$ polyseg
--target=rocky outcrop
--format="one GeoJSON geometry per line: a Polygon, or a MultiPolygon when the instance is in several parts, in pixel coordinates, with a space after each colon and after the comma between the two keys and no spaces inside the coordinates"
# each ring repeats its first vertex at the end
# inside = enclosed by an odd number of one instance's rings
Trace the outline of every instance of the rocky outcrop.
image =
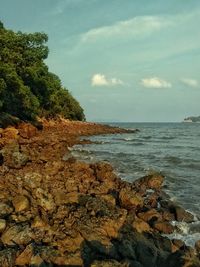
{"type": "Polygon", "coordinates": [[[154,267],[161,266],[174,267],[199,266],[199,244],[196,242],[196,249],[191,249],[179,240],[170,240],[162,235],[172,233],[175,227],[171,224],[171,220],[182,220],[189,221],[193,220],[192,215],[177,205],[171,202],[162,191],[162,185],[164,178],[161,174],[153,174],[142,178],[133,183],[122,181],[113,171],[112,166],[104,162],[89,164],[77,161],[71,157],[68,147],[77,142],[77,131],[84,135],[104,132],[107,126],[97,126],[96,131],[88,124],[68,123],[61,122],[60,126],[52,121],[52,125],[46,123],[42,132],[25,125],[18,127],[17,137],[8,140],[4,137],[3,145],[1,149],[2,161],[0,165],[0,266],[94,266],[113,266],[154,267]]]}

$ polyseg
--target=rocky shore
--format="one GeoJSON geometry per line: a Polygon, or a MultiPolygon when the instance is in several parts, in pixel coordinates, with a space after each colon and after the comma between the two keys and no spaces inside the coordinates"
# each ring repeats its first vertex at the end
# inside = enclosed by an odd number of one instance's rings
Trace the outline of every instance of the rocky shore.
{"type": "Polygon", "coordinates": [[[171,240],[163,235],[172,233],[176,229],[170,222],[175,221],[193,222],[193,215],[169,200],[168,196],[162,191],[164,176],[155,173],[139,179],[133,183],[122,181],[113,171],[112,166],[104,162],[90,164],[78,161],[71,156],[69,147],[81,142],[78,137],[85,135],[125,133],[130,131],[92,123],[70,122],[62,119],[58,121],[43,121],[39,129],[27,123],[21,123],[17,126],[4,129],[0,128],[0,266],[4,267],[21,266],[77,266],[108,267],[112,266],[135,267],[200,267],[200,242],[197,242],[195,248],[188,247],[180,240],[175,239],[171,240]]]}

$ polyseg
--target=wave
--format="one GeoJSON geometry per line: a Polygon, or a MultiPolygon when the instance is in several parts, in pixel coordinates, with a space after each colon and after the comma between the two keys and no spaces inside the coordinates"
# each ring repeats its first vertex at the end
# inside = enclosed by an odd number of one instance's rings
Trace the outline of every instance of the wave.
{"type": "Polygon", "coordinates": [[[166,156],[162,159],[170,163],[177,164],[183,163],[182,162],[183,160],[181,158],[174,156],[166,156]]]}

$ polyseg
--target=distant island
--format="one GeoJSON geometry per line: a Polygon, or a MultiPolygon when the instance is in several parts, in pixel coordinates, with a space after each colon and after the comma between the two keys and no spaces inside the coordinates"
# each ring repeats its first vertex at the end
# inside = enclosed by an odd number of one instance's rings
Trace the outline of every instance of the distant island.
{"type": "Polygon", "coordinates": [[[184,122],[191,122],[196,123],[200,123],[200,116],[190,116],[192,117],[188,117],[184,119],[184,122]]]}

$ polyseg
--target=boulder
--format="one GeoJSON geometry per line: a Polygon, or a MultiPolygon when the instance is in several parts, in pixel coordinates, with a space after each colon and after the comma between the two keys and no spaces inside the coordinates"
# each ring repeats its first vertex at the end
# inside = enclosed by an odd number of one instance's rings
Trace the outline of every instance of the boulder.
{"type": "Polygon", "coordinates": [[[174,206],[175,212],[176,220],[180,222],[184,222],[189,223],[194,222],[194,217],[191,213],[184,210],[185,209],[179,206],[174,206]]]}
{"type": "Polygon", "coordinates": [[[172,234],[174,230],[174,227],[168,222],[155,222],[153,225],[153,227],[161,233],[166,234],[172,234]]]}
{"type": "Polygon", "coordinates": [[[151,209],[145,212],[142,212],[137,214],[138,217],[146,222],[150,222],[159,221],[162,219],[162,215],[155,209],[151,209]]]}
{"type": "Polygon", "coordinates": [[[141,187],[141,188],[145,187],[149,189],[158,190],[160,190],[162,186],[164,180],[164,176],[159,173],[155,173],[148,175],[139,179],[134,182],[134,183],[137,187],[141,187]]]}

